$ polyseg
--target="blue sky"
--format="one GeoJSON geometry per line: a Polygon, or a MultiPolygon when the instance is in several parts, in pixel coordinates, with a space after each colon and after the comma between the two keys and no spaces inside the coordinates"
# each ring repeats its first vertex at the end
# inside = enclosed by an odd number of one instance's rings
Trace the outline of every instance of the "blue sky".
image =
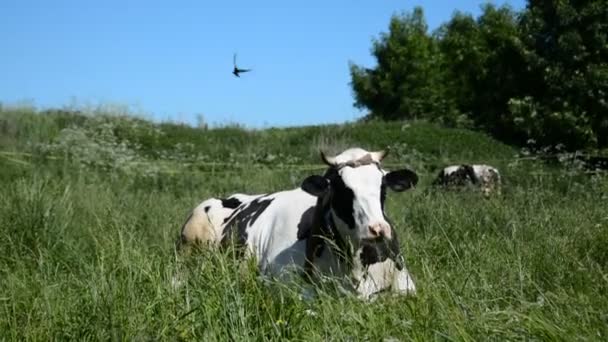
{"type": "MultiPolygon", "coordinates": [[[[274,1],[233,0],[229,1],[84,1],[52,1],[0,0],[0,101],[8,105],[27,100],[40,108],[60,107],[74,103],[87,104],[111,103],[131,106],[157,120],[169,120],[194,124],[199,113],[210,124],[241,123],[251,127],[302,125],[351,121],[361,116],[362,112],[353,107],[353,98],[349,82],[348,61],[372,67],[375,61],[370,53],[371,39],[387,29],[391,15],[417,6],[423,6],[429,27],[433,29],[449,19],[455,9],[478,15],[482,1],[444,0],[394,1],[390,0],[274,1]],[[233,52],[238,52],[238,66],[255,69],[237,80],[231,73],[233,52]]],[[[525,7],[524,0],[493,1],[497,4],[509,3],[515,10],[525,7]]]]}

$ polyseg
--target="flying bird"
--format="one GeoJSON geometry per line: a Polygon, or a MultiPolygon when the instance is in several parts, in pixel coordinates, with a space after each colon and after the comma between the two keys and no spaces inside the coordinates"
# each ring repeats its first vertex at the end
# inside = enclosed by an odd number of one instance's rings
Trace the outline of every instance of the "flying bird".
{"type": "Polygon", "coordinates": [[[242,73],[251,71],[253,69],[239,69],[236,64],[236,52],[233,57],[233,62],[234,68],[232,73],[237,77],[240,77],[239,74],[242,73]]]}

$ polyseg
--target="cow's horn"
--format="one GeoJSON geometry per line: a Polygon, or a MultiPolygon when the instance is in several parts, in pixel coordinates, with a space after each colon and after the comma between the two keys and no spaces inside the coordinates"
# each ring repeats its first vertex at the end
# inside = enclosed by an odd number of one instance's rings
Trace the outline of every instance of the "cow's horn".
{"type": "Polygon", "coordinates": [[[335,157],[327,156],[325,154],[322,150],[320,151],[321,157],[321,158],[326,165],[333,167],[337,166],[336,158],[335,157]]]}
{"type": "Polygon", "coordinates": [[[385,158],[389,151],[389,150],[390,149],[386,148],[380,151],[370,152],[371,155],[373,160],[377,162],[381,162],[383,158],[385,158]]]}

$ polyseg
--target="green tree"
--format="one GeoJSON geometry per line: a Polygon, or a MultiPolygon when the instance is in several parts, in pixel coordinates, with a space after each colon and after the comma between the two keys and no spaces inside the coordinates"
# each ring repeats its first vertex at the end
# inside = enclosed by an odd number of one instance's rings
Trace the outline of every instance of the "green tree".
{"type": "Polygon", "coordinates": [[[388,33],[382,33],[379,38],[373,41],[372,53],[377,61],[377,66],[372,69],[362,67],[351,63],[350,68],[353,89],[355,97],[355,105],[360,108],[366,107],[371,110],[371,116],[390,120],[432,117],[438,113],[444,112],[448,106],[441,82],[440,61],[437,44],[434,38],[429,34],[422,8],[418,7],[411,12],[393,16],[390,22],[388,33]]]}
{"type": "Polygon", "coordinates": [[[488,57],[488,52],[478,25],[474,18],[469,14],[456,12],[450,21],[442,25],[435,34],[439,43],[439,47],[443,60],[444,80],[446,84],[446,96],[450,97],[461,111],[470,115],[474,108],[476,89],[484,72],[484,65],[488,57]]]}
{"type": "Polygon", "coordinates": [[[526,87],[521,85],[526,68],[519,37],[517,13],[507,6],[498,7],[488,4],[483,6],[482,13],[476,21],[471,15],[456,12],[448,23],[441,26],[436,33],[444,63],[444,81],[447,86],[447,93],[457,105],[458,110],[466,114],[479,126],[506,139],[503,114],[507,111],[509,98],[525,94],[526,87]]]}
{"type": "Polygon", "coordinates": [[[371,69],[351,64],[351,74],[356,106],[370,108],[373,117],[392,119],[427,118],[446,123],[455,123],[464,115],[478,127],[505,141],[521,144],[533,138],[542,146],[562,144],[571,149],[608,146],[608,0],[530,0],[525,10],[517,12],[506,6],[498,7],[488,4],[483,6],[481,15],[477,18],[458,12],[432,35],[428,34],[422,9],[416,8],[413,12],[392,17],[388,33],[383,33],[373,44],[372,52],[377,61],[377,66],[371,69]]]}
{"type": "Polygon", "coordinates": [[[546,144],[565,143],[570,149],[595,144],[600,147],[608,146],[608,4],[605,0],[585,1],[576,0],[564,1],[552,0],[546,1],[530,0],[521,20],[522,39],[525,46],[528,66],[531,75],[529,79],[531,85],[528,99],[516,99],[512,119],[522,121],[534,129],[541,142],[546,144]],[[538,113],[534,118],[530,118],[531,113],[538,113]]]}

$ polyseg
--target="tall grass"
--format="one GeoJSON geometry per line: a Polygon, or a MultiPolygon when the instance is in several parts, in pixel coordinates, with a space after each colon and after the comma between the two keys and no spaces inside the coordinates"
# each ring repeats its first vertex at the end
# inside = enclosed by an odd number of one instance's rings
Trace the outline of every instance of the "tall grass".
{"type": "Polygon", "coordinates": [[[29,155],[11,155],[24,163],[0,156],[0,315],[0,340],[375,340],[606,340],[608,332],[608,182],[604,177],[548,168],[533,162],[513,162],[514,150],[473,132],[441,129],[427,123],[393,124],[380,123],[251,131],[239,129],[196,130],[176,125],[157,125],[124,117],[78,117],[61,121],[67,114],[1,113],[0,121],[11,128],[3,136],[1,148],[29,155]],[[259,278],[254,265],[234,260],[229,252],[209,251],[184,258],[175,254],[173,246],[181,225],[192,207],[206,197],[239,192],[267,192],[296,186],[320,161],[312,144],[337,149],[354,144],[374,149],[388,144],[394,147],[387,164],[412,164],[423,178],[414,191],[389,195],[387,211],[397,227],[408,267],[417,281],[418,295],[407,298],[386,295],[369,304],[347,295],[324,291],[315,301],[302,300],[300,287],[271,283],[259,278]],[[474,191],[451,192],[426,191],[435,171],[432,166],[461,161],[482,161],[499,166],[505,179],[503,195],[486,200],[474,191]],[[89,162],[72,150],[57,147],[65,129],[80,130],[90,142],[108,147],[108,164],[89,162]],[[130,167],[110,162],[122,155],[121,142],[133,153],[130,167]],[[95,134],[109,123],[112,137],[95,134]],[[206,162],[231,162],[229,167],[212,167],[206,162]],[[182,277],[183,286],[174,287],[174,276],[182,277]],[[187,154],[182,146],[192,144],[187,154]]]}

